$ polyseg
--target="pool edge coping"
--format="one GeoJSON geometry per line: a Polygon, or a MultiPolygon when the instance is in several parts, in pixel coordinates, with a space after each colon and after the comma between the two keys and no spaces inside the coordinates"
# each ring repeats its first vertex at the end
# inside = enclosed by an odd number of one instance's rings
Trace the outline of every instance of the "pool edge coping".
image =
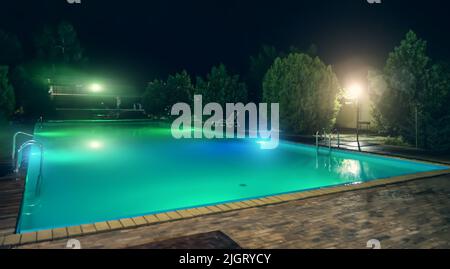
{"type": "Polygon", "coordinates": [[[0,235],[0,248],[5,248],[72,238],[114,231],[154,225],[199,217],[252,208],[274,205],[328,195],[378,187],[422,179],[446,175],[450,174],[450,169],[445,170],[438,170],[406,175],[391,177],[355,184],[351,184],[332,187],[326,187],[313,190],[296,192],[285,194],[274,195],[258,198],[207,206],[198,207],[187,209],[170,211],[162,213],[146,215],[135,217],[94,223],[39,231],[21,234],[0,235]]]}

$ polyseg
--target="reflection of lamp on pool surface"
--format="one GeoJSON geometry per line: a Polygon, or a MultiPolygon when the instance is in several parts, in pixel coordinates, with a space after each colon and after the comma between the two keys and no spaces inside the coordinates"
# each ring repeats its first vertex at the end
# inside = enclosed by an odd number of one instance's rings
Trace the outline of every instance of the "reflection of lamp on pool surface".
{"type": "Polygon", "coordinates": [[[361,167],[359,162],[356,160],[347,159],[343,160],[341,165],[340,166],[340,173],[344,175],[346,175],[359,176],[360,174],[361,167]]]}
{"type": "Polygon", "coordinates": [[[97,150],[95,149],[99,149],[103,147],[103,143],[100,141],[96,140],[92,140],[91,142],[90,140],[88,144],[89,148],[97,150]]]}

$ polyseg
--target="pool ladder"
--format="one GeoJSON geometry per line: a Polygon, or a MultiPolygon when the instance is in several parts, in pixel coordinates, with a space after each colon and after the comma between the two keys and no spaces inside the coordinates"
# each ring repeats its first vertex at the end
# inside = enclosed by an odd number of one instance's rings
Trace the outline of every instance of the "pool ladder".
{"type": "Polygon", "coordinates": [[[35,140],[29,140],[25,142],[21,145],[16,152],[17,136],[21,135],[34,138],[34,136],[30,134],[22,132],[19,132],[14,135],[13,141],[12,162],[14,165],[14,173],[18,174],[22,165],[23,159],[23,151],[27,148],[32,147],[30,146],[36,145],[39,147],[40,153],[39,173],[37,179],[35,192],[36,198],[40,193],[40,188],[42,183],[42,179],[43,161],[44,149],[43,144],[35,140]]]}
{"type": "Polygon", "coordinates": [[[16,154],[17,140],[18,136],[24,136],[34,138],[34,136],[30,134],[23,132],[18,132],[13,136],[12,151],[12,155],[11,153],[12,158],[12,162],[14,163],[16,154]]]}
{"type": "MultiPolygon", "coordinates": [[[[327,134],[324,129],[322,134],[320,134],[320,131],[317,131],[315,136],[316,140],[316,146],[317,152],[319,152],[321,144],[320,145],[320,140],[324,140],[327,139],[327,146],[331,154],[332,149],[333,131],[327,134]]],[[[337,139],[336,140],[337,144],[337,148],[340,148],[340,134],[338,130],[336,129],[335,131],[337,139]]]]}

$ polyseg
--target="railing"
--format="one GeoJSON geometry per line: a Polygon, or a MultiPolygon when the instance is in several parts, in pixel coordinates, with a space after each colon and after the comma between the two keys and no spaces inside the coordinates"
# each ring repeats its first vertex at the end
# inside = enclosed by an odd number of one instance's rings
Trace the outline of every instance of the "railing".
{"type": "Polygon", "coordinates": [[[30,134],[23,132],[18,132],[14,135],[13,139],[12,152],[11,157],[12,155],[12,161],[14,164],[16,154],[17,138],[20,135],[27,136],[33,138],[34,138],[34,136],[30,134]]]}
{"type": "Polygon", "coordinates": [[[35,195],[39,197],[40,191],[40,189],[42,178],[43,161],[44,149],[43,145],[41,143],[34,140],[30,140],[21,145],[21,146],[17,152],[17,160],[16,158],[14,173],[19,173],[23,160],[22,158],[23,154],[22,155],[23,150],[34,145],[38,145],[40,150],[40,155],[39,172],[36,184],[35,195]]]}
{"type": "Polygon", "coordinates": [[[319,149],[319,131],[317,131],[315,136],[316,140],[316,148],[318,152],[319,149]]]}
{"type": "MultiPolygon", "coordinates": [[[[316,138],[316,147],[318,152],[320,148],[320,139],[325,140],[323,139],[328,139],[327,148],[328,146],[330,153],[332,149],[333,132],[328,133],[328,135],[323,129],[323,136],[322,134],[321,136],[319,131],[317,131],[315,136],[316,138]]],[[[340,134],[338,130],[335,130],[335,131],[337,138],[337,147],[340,148],[340,134]]]]}

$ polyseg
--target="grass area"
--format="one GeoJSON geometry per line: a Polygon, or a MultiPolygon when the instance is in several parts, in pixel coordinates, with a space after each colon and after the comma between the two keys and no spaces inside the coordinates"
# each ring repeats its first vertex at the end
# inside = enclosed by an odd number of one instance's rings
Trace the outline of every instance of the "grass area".
{"type": "Polygon", "coordinates": [[[396,146],[411,147],[411,145],[406,142],[401,138],[403,137],[389,137],[389,136],[385,138],[384,143],[386,145],[396,146]]]}

